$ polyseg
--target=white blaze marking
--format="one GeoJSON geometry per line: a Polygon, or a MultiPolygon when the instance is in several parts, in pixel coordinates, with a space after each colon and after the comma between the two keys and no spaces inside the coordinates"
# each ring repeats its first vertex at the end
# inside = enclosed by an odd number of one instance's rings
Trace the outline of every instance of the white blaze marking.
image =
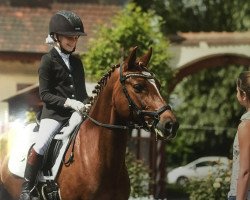
{"type": "MultiPolygon", "coordinates": [[[[160,94],[155,81],[154,79],[147,79],[155,88],[159,95],[160,95],[160,94]]],[[[152,75],[148,72],[144,71],[141,73],[148,76],[150,76],[152,75]]]]}

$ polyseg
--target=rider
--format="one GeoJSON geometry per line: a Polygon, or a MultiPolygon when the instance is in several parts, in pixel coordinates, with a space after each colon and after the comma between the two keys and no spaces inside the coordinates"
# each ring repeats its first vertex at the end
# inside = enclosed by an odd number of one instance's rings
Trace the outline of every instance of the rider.
{"type": "Polygon", "coordinates": [[[46,43],[52,45],[53,47],[49,52],[42,57],[38,72],[39,72],[39,89],[40,97],[43,102],[43,110],[42,108],[40,127],[37,140],[31,149],[28,156],[26,166],[24,178],[25,178],[24,182],[22,186],[22,191],[20,196],[20,200],[29,200],[33,198],[31,192],[33,191],[38,171],[42,161],[43,156],[48,145],[48,141],[51,135],[63,125],[70,117],[74,115],[74,121],[81,122],[81,112],[86,111],[86,104],[88,97],[86,90],[83,65],[80,59],[72,55],[76,48],[77,41],[80,36],[85,36],[83,24],[79,16],[70,11],[62,10],[53,15],[49,24],[49,34],[46,39],[46,43]]]}

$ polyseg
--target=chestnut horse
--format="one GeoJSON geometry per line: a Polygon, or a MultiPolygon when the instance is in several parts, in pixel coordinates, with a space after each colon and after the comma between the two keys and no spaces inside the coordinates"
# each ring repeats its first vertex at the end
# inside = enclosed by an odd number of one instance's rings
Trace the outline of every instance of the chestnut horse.
{"type": "MultiPolygon", "coordinates": [[[[60,188],[60,195],[63,200],[128,200],[130,192],[130,183],[125,163],[125,157],[127,137],[127,132],[134,128],[143,128],[165,137],[169,137],[176,134],[178,127],[178,123],[170,108],[159,92],[158,83],[154,76],[147,68],[152,52],[151,47],[148,52],[139,58],[136,57],[136,53],[137,47],[134,47],[125,61],[115,66],[99,81],[95,91],[96,94],[93,100],[92,105],[86,119],[81,125],[75,140],[67,152],[66,157],[70,156],[72,145],[74,145],[74,161],[68,166],[63,165],[58,175],[57,182],[60,188]]],[[[7,166],[8,158],[5,159],[1,171],[1,184],[13,199],[18,199],[22,180],[15,177],[8,171],[7,166]]]]}

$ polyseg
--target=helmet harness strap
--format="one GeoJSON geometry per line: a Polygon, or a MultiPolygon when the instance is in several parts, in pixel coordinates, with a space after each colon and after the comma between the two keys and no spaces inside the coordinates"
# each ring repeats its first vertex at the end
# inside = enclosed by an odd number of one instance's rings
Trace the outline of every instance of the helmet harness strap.
{"type": "Polygon", "coordinates": [[[57,44],[58,43],[60,49],[62,53],[67,54],[71,54],[75,51],[76,47],[77,46],[74,47],[72,51],[68,51],[62,47],[61,43],[59,39],[58,34],[54,33],[56,34],[50,36],[54,39],[54,40],[57,44]]]}

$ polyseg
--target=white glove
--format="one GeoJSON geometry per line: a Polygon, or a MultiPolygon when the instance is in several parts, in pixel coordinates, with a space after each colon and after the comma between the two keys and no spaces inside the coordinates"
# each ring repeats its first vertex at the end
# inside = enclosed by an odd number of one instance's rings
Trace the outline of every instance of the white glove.
{"type": "Polygon", "coordinates": [[[81,102],[74,99],[70,99],[68,97],[64,104],[64,107],[69,107],[80,113],[85,112],[86,112],[86,108],[87,109],[84,103],[81,102]]]}

